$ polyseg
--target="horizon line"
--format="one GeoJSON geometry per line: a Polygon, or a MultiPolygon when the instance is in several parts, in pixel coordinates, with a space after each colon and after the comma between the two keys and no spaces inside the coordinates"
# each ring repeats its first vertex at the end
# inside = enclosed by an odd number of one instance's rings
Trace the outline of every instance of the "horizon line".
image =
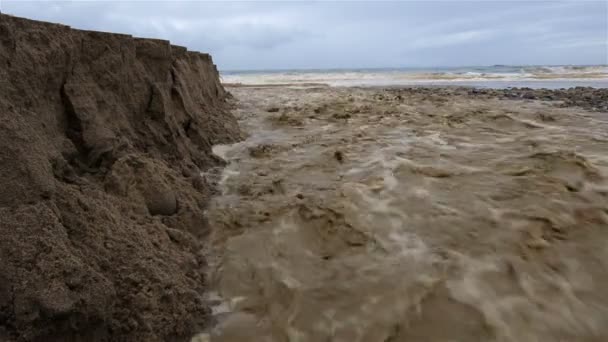
{"type": "Polygon", "coordinates": [[[503,64],[481,65],[470,65],[448,66],[400,66],[378,67],[340,67],[298,68],[300,67],[292,68],[264,68],[242,69],[225,69],[218,67],[218,71],[223,72],[250,72],[273,71],[313,71],[342,70],[346,71],[361,70],[388,70],[411,69],[431,69],[476,68],[485,67],[483,68],[492,67],[566,67],[570,66],[589,67],[608,67],[608,63],[606,64],[503,64]]]}

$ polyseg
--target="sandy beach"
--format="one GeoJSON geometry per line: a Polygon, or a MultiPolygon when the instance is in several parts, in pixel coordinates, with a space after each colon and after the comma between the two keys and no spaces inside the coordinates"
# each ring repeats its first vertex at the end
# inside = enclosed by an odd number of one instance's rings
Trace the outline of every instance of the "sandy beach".
{"type": "Polygon", "coordinates": [[[608,341],[608,111],[607,3],[595,1],[443,2],[401,1],[224,2],[202,1],[0,1],[0,342],[493,342],[608,341]]]}
{"type": "Polygon", "coordinates": [[[208,211],[212,228],[209,254],[216,325],[214,332],[196,337],[216,341],[245,341],[256,335],[256,341],[550,341],[601,341],[608,338],[608,299],[601,294],[607,285],[608,199],[608,118],[605,107],[607,91],[584,88],[556,91],[523,89],[509,90],[479,90],[467,88],[414,88],[402,89],[307,87],[228,87],[245,140],[236,144],[215,146],[214,153],[229,162],[225,170],[204,174],[219,190],[208,211]]]}

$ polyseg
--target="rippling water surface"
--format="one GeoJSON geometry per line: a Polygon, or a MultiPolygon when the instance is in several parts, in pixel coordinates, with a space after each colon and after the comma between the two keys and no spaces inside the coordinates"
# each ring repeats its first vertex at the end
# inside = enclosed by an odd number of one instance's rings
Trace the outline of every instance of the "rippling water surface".
{"type": "Polygon", "coordinates": [[[573,108],[558,108],[550,103],[479,98],[410,92],[338,88],[232,88],[238,104],[235,110],[247,139],[231,146],[216,146],[214,152],[230,163],[221,173],[205,175],[220,191],[208,211],[213,225],[211,260],[214,293],[210,298],[218,324],[213,331],[196,337],[203,341],[608,341],[608,247],[608,184],[605,179],[608,166],[608,114],[573,108]]]}
{"type": "Polygon", "coordinates": [[[608,66],[604,65],[590,66],[515,66],[497,65],[495,66],[428,68],[363,69],[296,70],[284,70],[228,71],[222,72],[222,81],[228,84],[257,85],[307,85],[314,84],[336,86],[392,86],[415,85],[455,85],[497,88],[516,87],[547,88],[565,88],[577,86],[589,86],[599,88],[608,88],[608,66]]]}

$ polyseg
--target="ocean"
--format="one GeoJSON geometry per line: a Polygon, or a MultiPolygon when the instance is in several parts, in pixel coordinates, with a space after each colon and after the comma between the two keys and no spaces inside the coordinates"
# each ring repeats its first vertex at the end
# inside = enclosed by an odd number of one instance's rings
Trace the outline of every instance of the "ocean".
{"type": "Polygon", "coordinates": [[[253,85],[278,85],[301,86],[315,85],[338,86],[465,86],[496,88],[521,87],[557,89],[581,86],[585,87],[608,88],[608,65],[576,66],[517,66],[496,65],[492,66],[454,67],[420,68],[345,69],[274,70],[220,71],[222,81],[226,84],[253,85]]]}

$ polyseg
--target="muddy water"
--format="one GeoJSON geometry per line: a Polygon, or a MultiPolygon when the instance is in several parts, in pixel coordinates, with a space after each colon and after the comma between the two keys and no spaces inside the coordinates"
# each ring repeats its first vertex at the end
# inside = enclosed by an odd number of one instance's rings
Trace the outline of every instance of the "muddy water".
{"type": "Polygon", "coordinates": [[[211,297],[218,324],[209,334],[197,336],[199,340],[228,341],[602,341],[608,340],[608,158],[608,114],[587,112],[577,108],[557,108],[550,103],[481,99],[441,94],[434,96],[368,89],[315,88],[309,89],[267,88],[231,88],[238,102],[235,112],[248,139],[235,145],[215,147],[214,152],[230,163],[222,173],[205,175],[217,184],[219,193],[209,210],[213,230],[212,277],[215,290],[211,297]]]}

